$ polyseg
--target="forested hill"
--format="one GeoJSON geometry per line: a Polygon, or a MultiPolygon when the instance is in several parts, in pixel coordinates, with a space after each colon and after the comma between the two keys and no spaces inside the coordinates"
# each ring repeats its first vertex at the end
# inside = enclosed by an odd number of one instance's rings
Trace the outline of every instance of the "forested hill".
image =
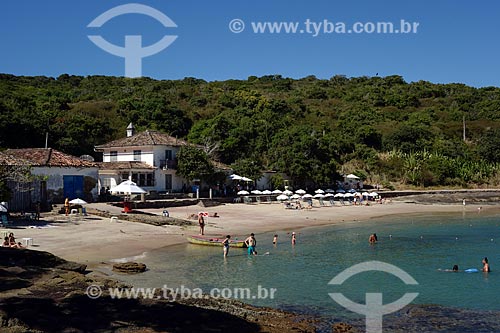
{"type": "Polygon", "coordinates": [[[393,182],[418,185],[453,185],[496,184],[498,165],[500,161],[500,88],[492,87],[478,89],[461,84],[435,84],[425,81],[406,83],[401,76],[348,78],[337,75],[325,81],[312,76],[301,79],[290,79],[275,75],[217,82],[208,82],[199,79],[169,80],[137,79],[97,76],[21,77],[4,74],[0,76],[0,148],[44,147],[45,133],[49,131],[49,146],[74,155],[93,154],[93,146],[124,136],[127,124],[132,121],[138,130],[159,130],[195,143],[206,145],[212,156],[249,174],[268,169],[286,172],[298,183],[311,180],[319,184],[329,184],[342,172],[353,172],[374,182],[393,182]],[[462,134],[464,118],[466,125],[466,141],[462,134]]]}

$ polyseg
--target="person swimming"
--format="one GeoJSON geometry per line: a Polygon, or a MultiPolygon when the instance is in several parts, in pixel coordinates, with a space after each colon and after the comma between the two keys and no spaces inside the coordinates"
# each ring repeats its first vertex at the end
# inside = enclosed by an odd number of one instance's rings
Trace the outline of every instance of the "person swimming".
{"type": "Polygon", "coordinates": [[[278,236],[276,233],[273,238],[273,245],[276,245],[277,244],[278,236]]]}
{"type": "Polygon", "coordinates": [[[490,272],[490,267],[488,262],[488,258],[486,257],[484,257],[484,259],[482,261],[483,266],[482,271],[485,272],[490,272]]]}

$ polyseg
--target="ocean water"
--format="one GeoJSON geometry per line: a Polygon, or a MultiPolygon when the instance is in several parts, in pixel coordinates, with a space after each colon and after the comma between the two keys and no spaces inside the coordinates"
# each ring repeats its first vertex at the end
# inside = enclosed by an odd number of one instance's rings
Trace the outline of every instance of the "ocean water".
{"type": "Polygon", "coordinates": [[[500,310],[500,231],[500,214],[485,215],[478,212],[462,212],[457,214],[409,215],[397,218],[391,217],[327,227],[309,228],[298,230],[297,244],[292,246],[288,232],[278,232],[279,241],[276,247],[272,243],[273,233],[257,235],[259,256],[248,256],[245,249],[231,249],[228,258],[224,259],[221,248],[187,244],[160,249],[148,253],[140,260],[148,265],[149,270],[143,274],[127,277],[127,281],[138,287],[199,288],[207,293],[213,288],[232,290],[236,288],[250,288],[251,296],[243,301],[254,305],[267,306],[309,314],[344,319],[360,318],[333,301],[327,293],[340,292],[353,301],[365,304],[365,292],[383,293],[383,304],[397,300],[408,292],[418,292],[419,296],[411,304],[434,304],[462,309],[485,310],[500,310]],[[396,266],[407,272],[417,281],[419,285],[407,285],[397,277],[384,272],[364,272],[351,277],[340,286],[328,285],[330,280],[350,266],[372,260],[382,261],[396,266]],[[464,273],[464,269],[473,268],[482,269],[481,259],[486,255],[489,259],[492,273],[464,273]],[[368,243],[368,237],[373,231],[377,233],[379,242],[373,246],[368,243]],[[446,272],[439,269],[451,269],[454,264],[458,264],[461,271],[457,273],[446,272]],[[274,298],[269,298],[270,288],[275,288],[274,298]],[[264,297],[263,287],[268,291],[268,298],[264,297]]]}

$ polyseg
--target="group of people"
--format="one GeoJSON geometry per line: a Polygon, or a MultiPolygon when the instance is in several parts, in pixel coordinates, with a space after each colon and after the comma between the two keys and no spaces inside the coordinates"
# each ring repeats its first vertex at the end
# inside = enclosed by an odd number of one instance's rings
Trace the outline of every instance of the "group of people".
{"type": "MultiPolygon", "coordinates": [[[[248,256],[249,255],[257,255],[256,247],[257,243],[254,232],[253,234],[252,232],[245,240],[244,242],[247,247],[248,256]]],[[[231,240],[231,236],[230,235],[226,235],[225,239],[222,241],[224,258],[225,257],[227,257],[229,250],[231,240]]],[[[291,237],[291,245],[295,245],[297,241],[296,234],[295,232],[292,232],[291,237]]],[[[278,236],[276,233],[273,238],[273,245],[276,246],[278,241],[278,236]]]]}
{"type": "Polygon", "coordinates": [[[19,248],[23,248],[22,243],[20,242],[16,242],[16,240],[14,236],[14,233],[10,232],[9,235],[4,238],[4,243],[3,241],[2,247],[19,248]]]}
{"type": "MultiPolygon", "coordinates": [[[[489,258],[485,257],[482,260],[482,264],[483,266],[481,270],[483,272],[491,272],[491,271],[488,259],[489,258]]],[[[460,272],[459,267],[456,263],[452,268],[451,270],[447,269],[443,271],[452,272],[460,272]]],[[[475,269],[471,269],[469,270],[465,270],[466,272],[471,270],[477,272],[475,271],[479,271],[475,269]]]]}

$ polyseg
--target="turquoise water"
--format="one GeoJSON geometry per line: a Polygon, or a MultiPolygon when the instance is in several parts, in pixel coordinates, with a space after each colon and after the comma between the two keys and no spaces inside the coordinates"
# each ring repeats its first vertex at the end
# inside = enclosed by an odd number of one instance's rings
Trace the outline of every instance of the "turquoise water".
{"type": "Polygon", "coordinates": [[[275,248],[272,244],[273,233],[257,235],[259,254],[270,253],[250,258],[243,249],[231,249],[227,260],[222,257],[222,248],[198,246],[188,244],[160,249],[149,253],[141,261],[148,265],[149,272],[126,279],[138,287],[179,287],[202,288],[206,293],[212,288],[250,288],[255,295],[259,285],[264,288],[276,288],[275,299],[246,299],[248,303],[302,312],[310,314],[343,316],[347,318],[358,317],[340,307],[329,297],[328,293],[340,292],[355,302],[364,303],[366,292],[383,292],[384,304],[399,299],[405,292],[419,292],[412,304],[436,304],[453,307],[484,310],[500,310],[500,290],[497,286],[500,279],[500,215],[483,216],[477,213],[409,216],[374,220],[343,225],[298,230],[297,246],[290,245],[290,235],[285,232],[279,232],[279,242],[275,248]],[[409,287],[396,277],[383,272],[365,272],[352,277],[340,286],[327,285],[331,279],[348,267],[368,260],[377,260],[395,265],[409,273],[420,284],[409,287]],[[482,273],[444,272],[437,269],[450,269],[456,263],[461,269],[482,267],[481,260],[485,255],[489,258],[492,273],[486,274],[482,273]],[[367,239],[371,232],[377,232],[379,242],[375,245],[368,244],[367,239]]]}

